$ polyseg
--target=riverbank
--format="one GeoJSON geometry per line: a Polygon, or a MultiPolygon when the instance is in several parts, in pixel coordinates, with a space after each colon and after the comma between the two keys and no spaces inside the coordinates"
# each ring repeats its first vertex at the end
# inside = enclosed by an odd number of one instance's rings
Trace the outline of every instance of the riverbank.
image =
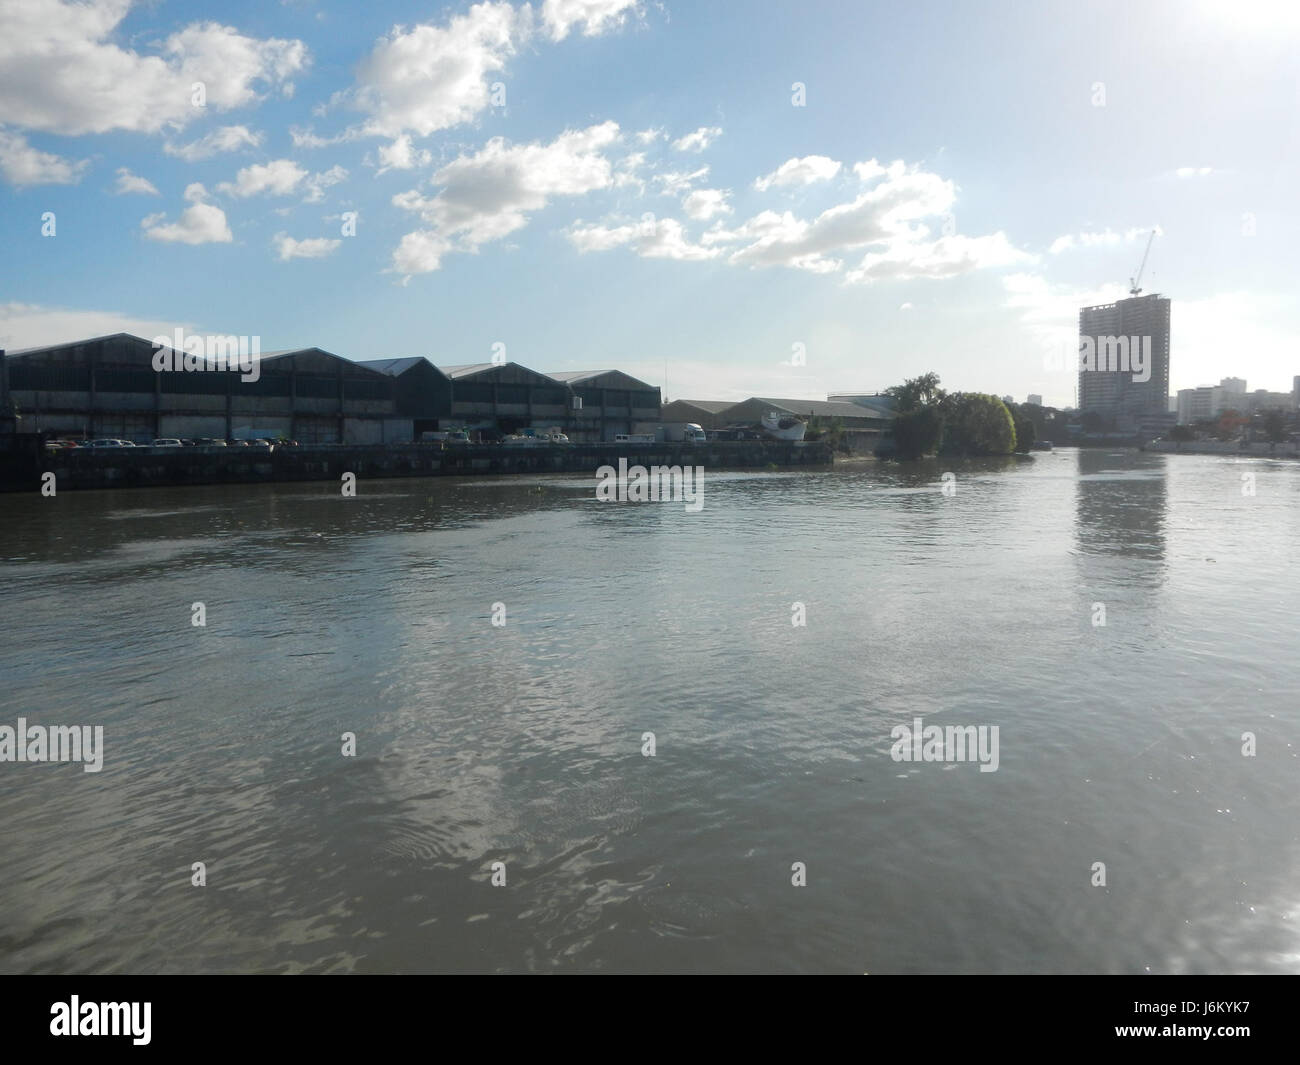
{"type": "Polygon", "coordinates": [[[337,480],[349,472],[359,479],[502,474],[594,473],[602,465],[617,465],[619,458],[643,465],[691,465],[714,469],[829,467],[835,458],[829,445],[821,442],[761,441],[722,441],[702,445],[602,443],[518,448],[498,445],[440,446],[435,444],[278,446],[267,448],[197,447],[177,448],[77,448],[48,453],[20,445],[6,452],[0,477],[0,490],[37,492],[52,472],[57,490],[237,483],[261,483],[337,480]]]}
{"type": "Polygon", "coordinates": [[[1300,446],[1288,443],[1271,444],[1262,442],[1243,445],[1237,442],[1203,441],[1192,441],[1180,442],[1160,440],[1145,444],[1143,450],[1157,453],[1199,455],[1221,455],[1244,457],[1258,457],[1300,459],[1300,446]]]}

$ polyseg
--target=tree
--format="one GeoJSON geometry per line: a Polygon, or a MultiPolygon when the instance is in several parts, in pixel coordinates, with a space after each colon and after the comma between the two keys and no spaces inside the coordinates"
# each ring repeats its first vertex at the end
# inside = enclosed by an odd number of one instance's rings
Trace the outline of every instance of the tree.
{"type": "Polygon", "coordinates": [[[935,453],[938,449],[943,435],[944,421],[936,405],[927,405],[896,415],[892,425],[892,435],[894,446],[894,457],[903,461],[910,461],[935,453]]]}
{"type": "Polygon", "coordinates": [[[907,413],[942,401],[946,393],[938,387],[940,379],[937,374],[932,371],[885,390],[887,394],[895,399],[897,413],[907,413]]]}
{"type": "Polygon", "coordinates": [[[1263,429],[1269,442],[1274,444],[1283,442],[1286,437],[1285,419],[1281,411],[1271,410],[1263,415],[1263,429]]]}
{"type": "Polygon", "coordinates": [[[1014,451],[1022,453],[1027,453],[1038,436],[1035,423],[1028,414],[1023,406],[1013,404],[1008,407],[1012,417],[1015,436],[1014,451]]]}
{"type": "Polygon", "coordinates": [[[976,393],[955,393],[946,397],[942,404],[944,431],[941,453],[964,456],[1004,455],[1014,452],[1016,441],[1016,431],[1011,413],[1001,399],[991,395],[976,393]]]}

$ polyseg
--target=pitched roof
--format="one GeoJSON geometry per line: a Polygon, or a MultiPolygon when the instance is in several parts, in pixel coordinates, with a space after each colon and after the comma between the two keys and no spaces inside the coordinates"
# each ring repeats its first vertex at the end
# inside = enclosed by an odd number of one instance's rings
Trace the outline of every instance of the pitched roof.
{"type": "Polygon", "coordinates": [[[717,413],[730,407],[735,405],[736,401],[693,400],[689,399],[679,399],[671,402],[675,403],[680,403],[700,409],[710,413],[717,413]]]}
{"type": "Polygon", "coordinates": [[[359,360],[357,364],[391,376],[398,376],[415,365],[427,361],[422,355],[414,357],[371,360],[359,360]]]}
{"type": "Polygon", "coordinates": [[[884,417],[881,413],[852,403],[833,401],[825,401],[798,399],[778,399],[763,397],[752,397],[747,402],[753,401],[765,404],[792,414],[804,414],[822,417],[871,418],[884,417]]]}

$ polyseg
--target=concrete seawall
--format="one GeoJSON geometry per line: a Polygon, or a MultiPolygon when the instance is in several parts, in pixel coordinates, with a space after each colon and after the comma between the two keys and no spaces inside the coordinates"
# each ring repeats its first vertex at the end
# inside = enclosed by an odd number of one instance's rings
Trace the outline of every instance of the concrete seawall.
{"type": "Polygon", "coordinates": [[[43,473],[54,472],[58,490],[198,484],[280,482],[337,480],[347,471],[361,479],[469,475],[594,473],[602,465],[617,466],[620,456],[630,464],[703,466],[706,470],[830,466],[834,460],[831,447],[821,442],[746,441],[705,444],[587,444],[518,448],[493,445],[442,447],[435,445],[323,445],[253,449],[225,447],[107,449],[78,448],[36,456],[11,464],[4,488],[13,491],[38,491],[43,473]]]}

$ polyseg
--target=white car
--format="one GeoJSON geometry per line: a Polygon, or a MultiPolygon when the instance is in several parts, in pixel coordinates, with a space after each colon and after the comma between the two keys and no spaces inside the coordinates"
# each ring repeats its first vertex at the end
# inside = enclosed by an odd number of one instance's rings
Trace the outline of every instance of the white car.
{"type": "Polygon", "coordinates": [[[180,440],[176,438],[160,438],[152,441],[151,447],[181,447],[182,445],[180,440]]]}

